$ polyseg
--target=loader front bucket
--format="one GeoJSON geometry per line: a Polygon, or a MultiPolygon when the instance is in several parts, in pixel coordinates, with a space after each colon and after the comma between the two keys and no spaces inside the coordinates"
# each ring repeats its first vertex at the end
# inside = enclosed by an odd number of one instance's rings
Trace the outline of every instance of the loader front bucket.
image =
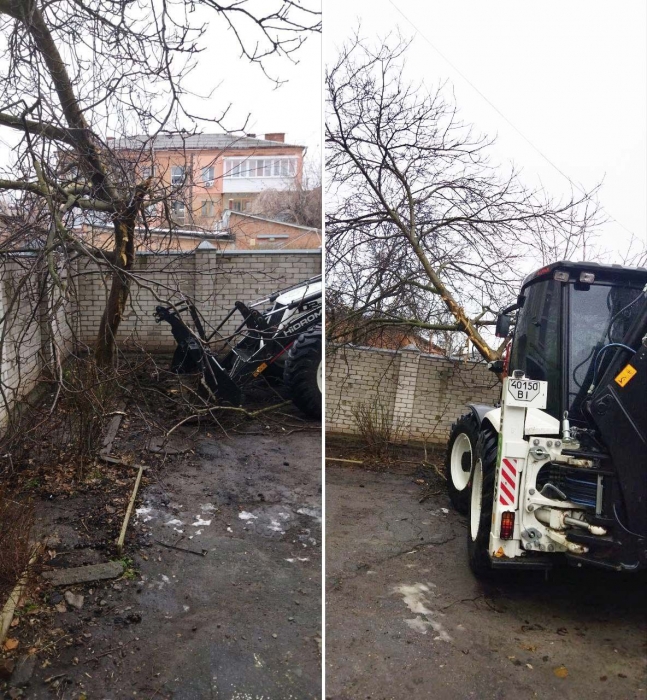
{"type": "Polygon", "coordinates": [[[224,368],[223,369],[214,356],[209,353],[204,353],[202,360],[203,366],[203,375],[206,385],[214,396],[235,406],[240,406],[242,403],[242,392],[240,388],[231,378],[224,368]]]}

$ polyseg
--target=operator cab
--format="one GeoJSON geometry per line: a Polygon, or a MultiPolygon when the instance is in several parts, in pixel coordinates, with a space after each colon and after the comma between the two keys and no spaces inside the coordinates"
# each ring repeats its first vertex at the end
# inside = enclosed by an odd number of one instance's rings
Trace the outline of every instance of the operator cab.
{"type": "Polygon", "coordinates": [[[647,269],[563,261],[543,267],[525,279],[516,304],[508,309],[499,320],[499,327],[505,329],[505,316],[516,309],[517,315],[509,362],[509,372],[522,369],[528,378],[548,382],[547,413],[560,420],[566,410],[575,425],[585,425],[582,407],[590,389],[602,376],[614,353],[602,350],[611,344],[621,343],[641,306],[636,303],[647,284],[647,269]]]}

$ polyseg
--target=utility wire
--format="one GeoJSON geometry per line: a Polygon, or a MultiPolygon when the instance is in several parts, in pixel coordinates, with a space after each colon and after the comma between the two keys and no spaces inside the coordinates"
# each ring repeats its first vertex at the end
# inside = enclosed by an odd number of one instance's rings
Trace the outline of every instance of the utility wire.
{"type": "MultiPolygon", "coordinates": [[[[457,66],[434,45],[431,41],[409,18],[395,3],[393,0],[387,0],[394,8],[408,23],[413,29],[415,33],[420,35],[433,50],[457,73],[471,86],[473,90],[487,102],[497,114],[521,136],[525,142],[529,145],[551,166],[559,173],[576,189],[581,193],[586,195],[585,191],[575,183],[571,179],[566,173],[562,170],[547,156],[504,114],[487,97],[457,66]]],[[[626,231],[634,238],[639,239],[632,231],[610,214],[610,212],[601,204],[601,208],[605,210],[610,219],[626,231]]]]}

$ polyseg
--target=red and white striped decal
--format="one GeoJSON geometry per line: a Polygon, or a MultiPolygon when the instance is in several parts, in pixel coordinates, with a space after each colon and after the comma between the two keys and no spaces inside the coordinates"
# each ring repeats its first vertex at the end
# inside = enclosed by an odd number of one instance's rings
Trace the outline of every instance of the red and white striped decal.
{"type": "Polygon", "coordinates": [[[499,499],[501,504],[505,506],[514,506],[518,472],[517,471],[517,460],[509,458],[502,458],[499,488],[499,499]]]}

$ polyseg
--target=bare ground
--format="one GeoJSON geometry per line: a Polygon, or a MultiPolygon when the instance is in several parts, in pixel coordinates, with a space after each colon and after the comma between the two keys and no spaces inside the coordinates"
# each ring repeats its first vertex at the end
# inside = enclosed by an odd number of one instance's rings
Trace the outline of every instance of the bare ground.
{"type": "MultiPolygon", "coordinates": [[[[586,698],[646,698],[647,601],[644,575],[626,576],[593,570],[559,569],[546,578],[540,573],[517,574],[487,587],[472,578],[466,559],[466,520],[452,510],[442,482],[432,473],[413,466],[394,472],[369,471],[354,465],[336,465],[328,460],[326,472],[327,521],[326,560],[326,696],[335,700],[397,700],[475,698],[486,700],[558,697],[579,700],[586,698]]],[[[343,454],[361,458],[361,450],[345,444],[343,454]]],[[[339,457],[340,446],[333,443],[332,453],[339,457]]]]}
{"type": "Polygon", "coordinates": [[[168,411],[163,392],[175,392],[171,381],[145,405],[130,403],[112,450],[132,462],[148,465],[122,555],[114,547],[136,472],[130,467],[95,464],[78,483],[67,469],[54,470],[40,464],[25,479],[25,486],[34,496],[36,536],[48,542],[41,568],[69,567],[120,559],[126,570],[119,580],[87,583],[58,590],[38,577],[23,600],[9,637],[19,646],[0,651],[0,685],[8,697],[77,699],[162,698],[292,699],[321,698],[321,434],[319,425],[304,421],[298,412],[288,407],[258,418],[230,421],[225,432],[214,426],[184,426],[175,431],[170,442],[158,450],[164,430],[175,423],[180,414],[168,411]],[[65,591],[84,596],[80,610],[65,602],[65,591]],[[9,679],[7,661],[17,665],[9,679]]]}

